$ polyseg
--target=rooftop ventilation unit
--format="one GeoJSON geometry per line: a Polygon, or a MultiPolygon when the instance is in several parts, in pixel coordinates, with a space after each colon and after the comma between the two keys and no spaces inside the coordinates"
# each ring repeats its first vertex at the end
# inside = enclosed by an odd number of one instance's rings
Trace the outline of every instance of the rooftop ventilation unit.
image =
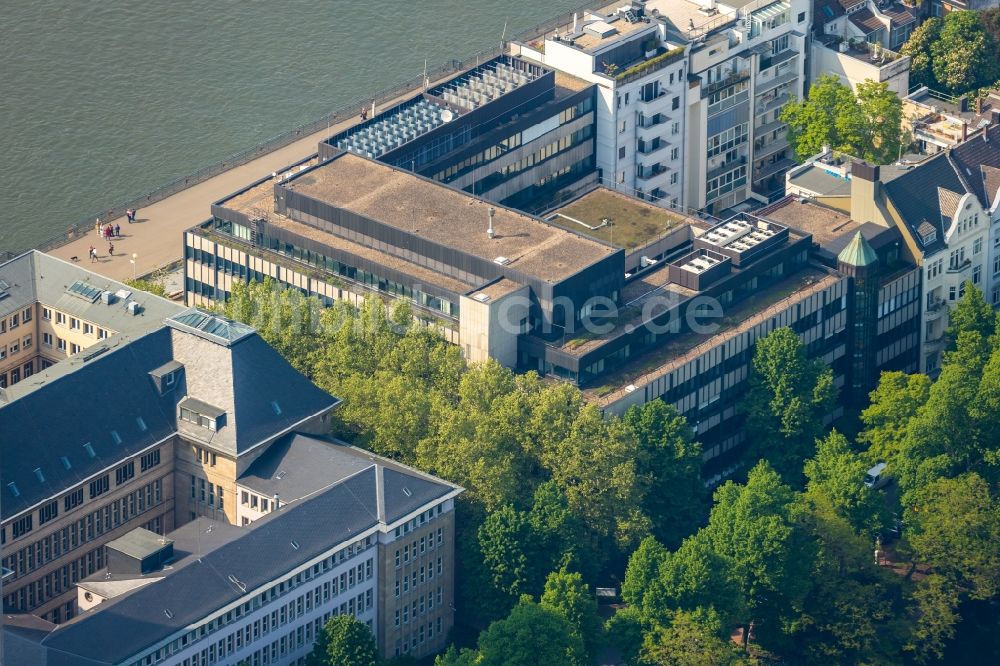
{"type": "Polygon", "coordinates": [[[490,297],[486,294],[482,293],[477,293],[472,297],[476,300],[482,303],[486,303],[490,301],[490,297]]]}
{"type": "Polygon", "coordinates": [[[134,316],[138,315],[141,311],[141,307],[139,303],[135,301],[129,301],[126,306],[128,313],[134,316]]]}
{"type": "Polygon", "coordinates": [[[494,263],[500,265],[505,266],[510,263],[510,259],[503,256],[499,256],[494,259],[494,263]]]}
{"type": "Polygon", "coordinates": [[[115,295],[109,291],[103,291],[101,295],[101,301],[106,305],[110,305],[114,303],[116,299],[115,295]]]}

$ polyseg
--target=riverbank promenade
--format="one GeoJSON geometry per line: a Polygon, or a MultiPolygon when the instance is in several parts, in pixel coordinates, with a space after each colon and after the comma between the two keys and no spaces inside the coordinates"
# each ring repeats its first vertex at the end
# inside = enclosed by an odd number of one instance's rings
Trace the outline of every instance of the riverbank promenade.
{"type": "MultiPolygon", "coordinates": [[[[109,256],[109,243],[94,230],[66,244],[49,250],[49,254],[68,261],[77,261],[88,269],[119,281],[147,275],[180,260],[183,255],[183,231],[210,218],[211,204],[257,180],[316,153],[319,142],[360,122],[360,105],[358,114],[308,135],[272,152],[212,177],[138,210],[136,223],[129,224],[124,214],[109,221],[120,226],[121,238],[112,240],[114,254],[109,256]],[[88,256],[91,245],[97,249],[98,259],[94,261],[88,256]],[[135,254],[135,268],[130,261],[135,254]]],[[[380,112],[413,97],[421,89],[415,88],[376,106],[376,112],[380,112]]],[[[431,81],[430,86],[447,79],[443,77],[437,81],[431,81]]]]}

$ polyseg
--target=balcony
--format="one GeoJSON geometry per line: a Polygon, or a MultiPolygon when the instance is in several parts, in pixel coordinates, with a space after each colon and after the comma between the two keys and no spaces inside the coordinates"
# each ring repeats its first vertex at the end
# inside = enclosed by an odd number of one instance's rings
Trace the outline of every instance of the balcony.
{"type": "Polygon", "coordinates": [[[762,159],[789,147],[787,135],[783,134],[777,138],[767,142],[759,140],[755,141],[754,146],[754,159],[762,159]]]}
{"type": "Polygon", "coordinates": [[[738,158],[738,159],[726,162],[706,172],[706,181],[711,180],[723,174],[747,163],[747,159],[744,155],[738,158]]]}
{"type": "Polygon", "coordinates": [[[641,181],[646,182],[666,173],[669,169],[658,163],[649,167],[641,169],[637,175],[637,179],[641,181]]]}
{"type": "Polygon", "coordinates": [[[947,310],[947,303],[942,299],[934,299],[927,307],[925,310],[925,321],[935,321],[941,318],[941,317],[947,310]]]}
{"type": "Polygon", "coordinates": [[[657,55],[633,65],[614,75],[614,77],[618,85],[622,85],[641,78],[681,60],[685,58],[685,53],[686,47],[681,46],[670,50],[667,50],[657,55]]]}
{"type": "Polygon", "coordinates": [[[780,130],[785,128],[787,125],[779,120],[773,120],[775,121],[767,122],[755,127],[755,135],[761,135],[768,134],[776,130],[780,130]]]}
{"type": "Polygon", "coordinates": [[[637,149],[637,154],[641,157],[649,156],[658,153],[668,147],[671,144],[661,137],[658,137],[652,141],[647,141],[643,143],[647,144],[641,149],[637,149]]]}
{"type": "Polygon", "coordinates": [[[946,272],[950,274],[956,274],[961,273],[965,271],[970,267],[972,263],[970,259],[966,258],[960,262],[956,263],[949,263],[946,272]]]}
{"type": "Polygon", "coordinates": [[[796,163],[793,159],[785,157],[772,163],[756,168],[752,178],[754,182],[760,181],[793,167],[796,163]]]}
{"type": "Polygon", "coordinates": [[[708,97],[718,91],[743,81],[750,79],[750,70],[740,70],[730,74],[725,78],[703,86],[701,94],[702,98],[708,97]]]}
{"type": "Polygon", "coordinates": [[[777,108],[782,106],[790,100],[791,96],[788,91],[784,91],[774,97],[775,98],[764,100],[759,100],[756,106],[755,114],[759,115],[770,112],[777,108]]]}
{"type": "Polygon", "coordinates": [[[640,98],[639,103],[639,107],[645,112],[650,112],[654,107],[658,107],[666,103],[669,103],[669,96],[666,91],[660,91],[658,95],[645,99],[640,98]]]}
{"type": "Polygon", "coordinates": [[[781,85],[793,81],[799,77],[798,72],[793,70],[777,76],[765,81],[756,83],[755,95],[761,95],[780,86],[781,85]]]}
{"type": "Polygon", "coordinates": [[[667,122],[668,117],[663,114],[658,113],[651,116],[644,116],[642,120],[639,124],[639,129],[647,129],[661,125],[667,122]]]}

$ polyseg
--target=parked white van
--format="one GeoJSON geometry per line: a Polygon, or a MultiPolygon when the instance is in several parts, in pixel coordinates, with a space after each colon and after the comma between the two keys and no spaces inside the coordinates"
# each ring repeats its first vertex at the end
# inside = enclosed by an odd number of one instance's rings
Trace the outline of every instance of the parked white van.
{"type": "Polygon", "coordinates": [[[871,490],[875,490],[883,487],[888,484],[890,478],[886,473],[886,463],[879,463],[869,469],[864,478],[864,485],[871,490]]]}

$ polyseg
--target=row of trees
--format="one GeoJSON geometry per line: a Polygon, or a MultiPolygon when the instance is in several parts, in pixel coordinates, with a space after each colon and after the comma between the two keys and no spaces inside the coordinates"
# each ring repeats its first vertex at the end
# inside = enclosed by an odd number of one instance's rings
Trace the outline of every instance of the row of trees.
{"type": "Polygon", "coordinates": [[[534,373],[517,375],[493,362],[468,367],[457,349],[436,332],[415,323],[404,302],[389,310],[377,299],[368,299],[356,309],[342,302],[328,308],[294,290],[275,290],[269,282],[235,285],[224,313],[255,326],[264,338],[319,386],[342,399],[337,434],[357,444],[463,485],[457,523],[459,598],[464,617],[483,625],[506,614],[524,595],[541,596],[547,575],[562,568],[579,573],[592,585],[611,564],[620,563],[651,532],[665,544],[676,545],[705,519],[707,503],[700,476],[701,450],[685,420],[661,401],[631,410],[622,418],[605,418],[595,406],[587,404],[577,388],[562,382],[544,382],[534,373]]]}
{"type": "MultiPolygon", "coordinates": [[[[467,367],[455,347],[414,321],[404,304],[390,311],[373,299],[355,309],[340,303],[329,309],[293,290],[275,291],[265,283],[236,286],[226,314],[252,324],[297,367],[344,402],[339,433],[359,444],[453,480],[467,488],[458,508],[458,600],[462,617],[485,628],[474,648],[452,649],[438,660],[442,666],[474,664],[589,663],[603,640],[618,646],[632,664],[739,664],[769,654],[803,663],[886,664],[929,661],[943,654],[968,603],[996,597],[1000,575],[1000,506],[995,496],[1000,452],[993,423],[1000,398],[1000,340],[992,310],[971,285],[952,317],[955,344],[936,383],[921,375],[886,374],[861,418],[865,428],[854,442],[821,426],[836,398],[831,370],[808,357],[794,332],[781,328],[757,344],[744,412],[751,443],[750,460],[761,459],[742,483],[720,486],[709,511],[699,476],[701,451],[684,419],[660,400],[631,410],[622,418],[604,418],[571,386],[513,373],[493,363],[467,367]],[[590,590],[628,560],[622,595],[628,605],[601,628],[590,590]],[[898,572],[874,564],[874,540],[893,524],[893,512],[901,516],[905,535],[893,555],[905,564],[898,572]],[[860,483],[875,461],[886,461],[900,491],[887,496],[860,483]],[[735,627],[743,645],[729,640],[735,627]]],[[[358,645],[329,627],[312,663],[369,664],[329,652],[332,645],[358,645]]]]}
{"type": "Polygon", "coordinates": [[[910,85],[924,85],[934,90],[960,95],[993,85],[1000,79],[1000,8],[983,11],[950,11],[944,18],[934,17],[928,19],[915,30],[902,48],[902,53],[911,57],[910,85]]]}
{"type": "Polygon", "coordinates": [[[807,98],[790,102],[783,107],[780,120],[788,125],[789,142],[798,160],[802,161],[820,152],[824,146],[880,164],[888,163],[897,159],[906,140],[902,128],[902,101],[886,84],[869,80],[859,84],[855,94],[849,85],[842,84],[837,75],[821,75],[811,86],[807,98]]]}

